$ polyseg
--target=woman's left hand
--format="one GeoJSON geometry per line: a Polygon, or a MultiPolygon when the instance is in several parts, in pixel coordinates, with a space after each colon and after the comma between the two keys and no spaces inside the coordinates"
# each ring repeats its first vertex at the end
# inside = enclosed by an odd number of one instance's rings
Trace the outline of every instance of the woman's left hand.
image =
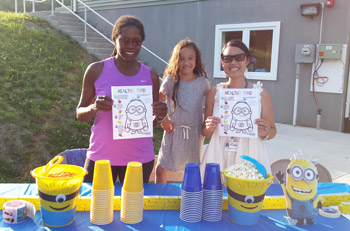
{"type": "Polygon", "coordinates": [[[153,102],[152,106],[153,108],[153,115],[154,115],[159,119],[157,120],[162,120],[167,114],[167,104],[163,102],[153,102]]]}
{"type": "Polygon", "coordinates": [[[263,139],[267,137],[270,131],[271,127],[268,121],[263,119],[256,119],[254,123],[258,125],[258,133],[259,137],[263,139]]]}

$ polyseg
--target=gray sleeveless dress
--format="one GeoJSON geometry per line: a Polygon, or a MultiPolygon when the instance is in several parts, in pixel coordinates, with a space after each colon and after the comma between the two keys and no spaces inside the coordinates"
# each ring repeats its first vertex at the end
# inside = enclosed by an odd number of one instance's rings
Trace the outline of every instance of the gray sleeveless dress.
{"type": "Polygon", "coordinates": [[[166,96],[169,116],[174,126],[174,130],[170,133],[164,132],[160,150],[158,156],[158,163],[160,167],[169,171],[184,171],[186,163],[200,163],[200,154],[201,156],[204,138],[201,134],[203,119],[203,100],[207,93],[210,87],[209,81],[204,77],[197,77],[197,79],[191,82],[186,82],[180,81],[177,95],[178,97],[174,113],[172,99],[171,98],[173,94],[173,87],[174,85],[172,77],[167,77],[163,82],[160,88],[160,92],[166,96]]]}

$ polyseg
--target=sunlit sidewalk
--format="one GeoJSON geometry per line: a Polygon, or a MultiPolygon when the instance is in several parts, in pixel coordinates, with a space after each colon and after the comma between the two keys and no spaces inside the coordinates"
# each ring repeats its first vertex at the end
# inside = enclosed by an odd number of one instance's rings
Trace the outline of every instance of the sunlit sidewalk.
{"type": "Polygon", "coordinates": [[[277,136],[273,139],[266,142],[271,162],[278,159],[287,158],[292,158],[294,153],[300,151],[304,154],[304,157],[309,158],[318,162],[325,166],[328,169],[332,176],[333,182],[345,183],[350,184],[350,134],[324,130],[318,130],[314,128],[294,126],[283,124],[276,124],[277,128],[277,136]]]}

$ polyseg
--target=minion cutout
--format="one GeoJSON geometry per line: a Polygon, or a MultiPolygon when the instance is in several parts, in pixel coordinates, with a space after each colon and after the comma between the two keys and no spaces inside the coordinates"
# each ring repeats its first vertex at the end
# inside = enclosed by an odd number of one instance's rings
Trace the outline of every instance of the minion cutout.
{"type": "Polygon", "coordinates": [[[275,175],[282,187],[286,200],[287,209],[287,213],[291,219],[295,219],[297,221],[296,225],[303,225],[305,220],[307,224],[314,224],[313,219],[318,215],[319,209],[323,207],[319,196],[317,193],[317,182],[318,176],[317,170],[314,164],[308,160],[296,157],[288,166],[286,173],[286,185],[284,185],[284,173],[278,171],[275,175]]]}
{"type": "Polygon", "coordinates": [[[147,131],[148,129],[148,123],[146,118],[146,114],[147,110],[146,107],[142,101],[137,99],[135,99],[130,101],[126,108],[125,132],[131,132],[131,134],[135,134],[136,133],[141,134],[143,129],[143,131],[147,131]]]}
{"type": "Polygon", "coordinates": [[[251,132],[253,129],[253,124],[251,119],[252,111],[250,106],[245,102],[240,101],[242,102],[237,102],[233,107],[231,113],[232,115],[232,119],[230,125],[230,129],[231,131],[235,131],[236,129],[236,133],[244,133],[251,132]]]}

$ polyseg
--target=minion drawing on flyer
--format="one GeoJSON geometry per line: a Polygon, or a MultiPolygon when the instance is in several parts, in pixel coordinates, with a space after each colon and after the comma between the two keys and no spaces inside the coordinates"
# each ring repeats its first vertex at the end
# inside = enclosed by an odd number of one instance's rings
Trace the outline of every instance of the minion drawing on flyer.
{"type": "Polygon", "coordinates": [[[147,112],[146,108],[144,104],[141,100],[135,99],[130,101],[126,108],[126,117],[125,128],[125,132],[130,132],[131,130],[131,134],[135,134],[136,132],[140,134],[142,131],[147,131],[148,129],[148,123],[146,117],[146,112],[147,112]]]}
{"type": "Polygon", "coordinates": [[[111,91],[113,100],[112,115],[113,137],[114,140],[125,139],[133,139],[138,138],[153,137],[153,109],[152,105],[153,101],[153,91],[151,85],[147,85],[143,86],[112,86],[111,91]]]}
{"type": "Polygon", "coordinates": [[[296,225],[303,225],[305,220],[308,225],[314,224],[313,219],[317,216],[319,212],[319,208],[323,208],[322,207],[321,199],[317,193],[317,189],[318,175],[317,170],[315,166],[311,161],[301,158],[296,157],[294,160],[292,160],[288,166],[286,173],[286,185],[284,185],[284,173],[278,171],[275,175],[282,187],[286,200],[287,209],[287,213],[291,219],[293,219],[297,221],[296,225]]]}
{"type": "Polygon", "coordinates": [[[258,126],[255,125],[254,121],[261,117],[261,95],[262,90],[258,88],[241,89],[219,88],[219,116],[221,120],[219,127],[219,135],[222,136],[236,137],[253,138],[258,138],[258,126]]]}
{"type": "Polygon", "coordinates": [[[231,131],[237,130],[236,131],[237,133],[244,132],[242,133],[251,132],[253,129],[253,124],[251,119],[252,111],[249,105],[245,102],[237,102],[233,107],[231,112],[232,116],[232,121],[231,119],[230,127],[231,131]]]}

